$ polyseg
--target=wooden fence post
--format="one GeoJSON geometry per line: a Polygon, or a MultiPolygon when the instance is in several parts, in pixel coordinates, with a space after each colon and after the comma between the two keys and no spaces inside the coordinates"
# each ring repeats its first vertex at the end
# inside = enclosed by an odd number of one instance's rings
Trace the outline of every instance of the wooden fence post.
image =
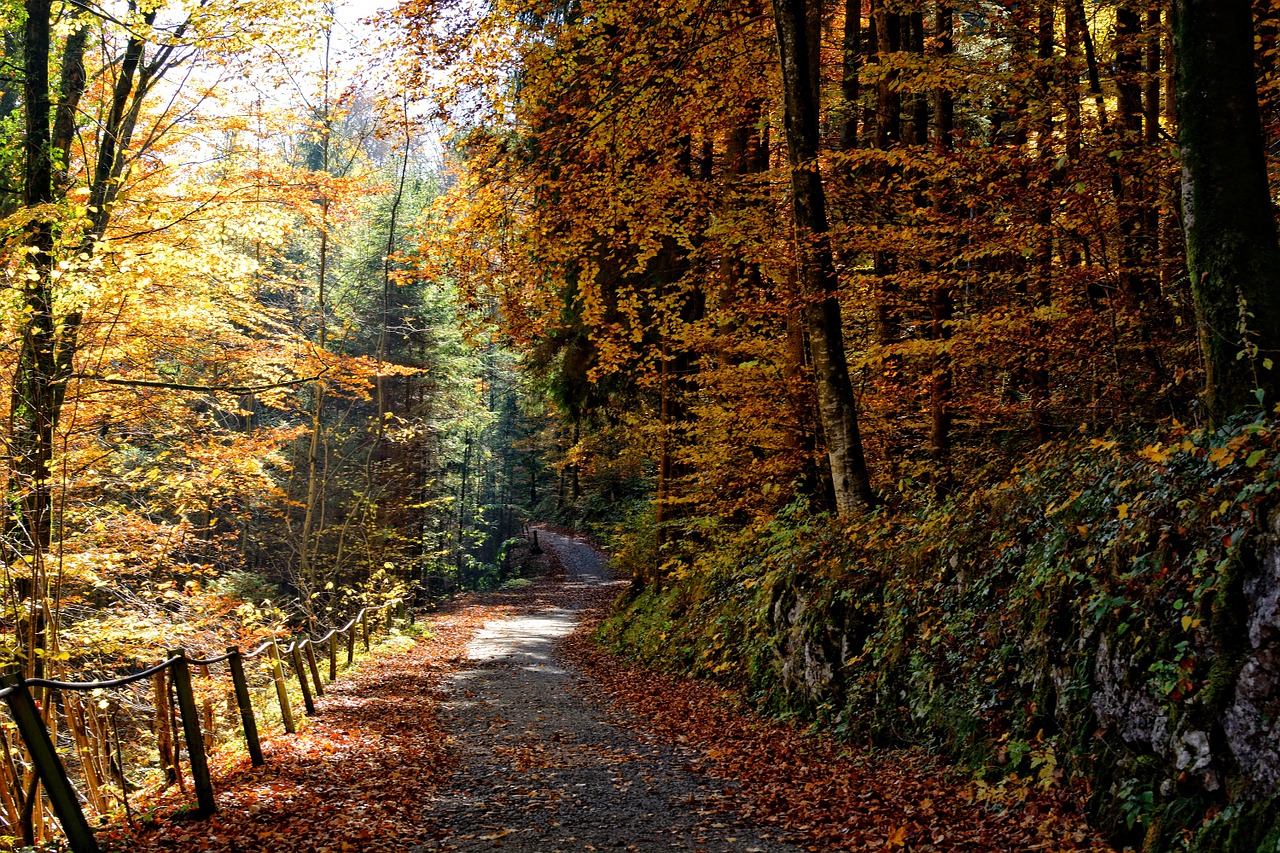
{"type": "Polygon", "coordinates": [[[361,611],[361,618],[364,648],[367,653],[370,649],[370,630],[368,612],[367,608],[361,611]]]}
{"type": "Polygon", "coordinates": [[[295,641],[291,648],[291,658],[301,689],[303,697],[305,714],[309,716],[315,716],[315,707],[310,688],[308,684],[302,655],[298,647],[301,641],[295,641]]]}
{"type": "Polygon", "coordinates": [[[275,686],[278,700],[281,708],[282,718],[286,733],[292,734],[297,732],[292,712],[291,703],[288,695],[284,677],[283,666],[279,649],[274,639],[268,648],[269,657],[271,661],[273,682],[275,686]]]}
{"type": "Polygon", "coordinates": [[[309,638],[301,642],[305,647],[305,653],[306,661],[314,683],[316,697],[324,697],[324,689],[318,668],[316,658],[314,651],[314,644],[309,638]]]}
{"type": "Polygon", "coordinates": [[[172,675],[182,717],[182,723],[191,769],[193,784],[196,790],[198,814],[202,817],[209,817],[217,810],[204,748],[204,743],[192,686],[189,666],[184,649],[173,649],[168,653],[173,660],[172,675]]]}
{"type": "Polygon", "coordinates": [[[329,662],[329,676],[331,682],[337,679],[337,652],[336,648],[337,638],[337,634],[332,634],[327,641],[327,650],[329,662]]]}
{"type": "Polygon", "coordinates": [[[347,666],[352,666],[354,659],[354,653],[356,632],[354,619],[351,627],[343,633],[346,633],[347,657],[347,666]]]}
{"type": "Polygon", "coordinates": [[[228,663],[233,683],[235,695],[241,718],[244,735],[253,766],[261,766],[265,763],[261,747],[246,677],[243,666],[242,656],[238,648],[232,647],[227,650],[229,656],[228,663]]]}
{"type": "Polygon", "coordinates": [[[36,771],[67,838],[70,848],[76,853],[99,853],[99,848],[81,809],[76,793],[69,781],[29,690],[16,674],[0,678],[0,688],[11,689],[5,698],[36,771]]]}

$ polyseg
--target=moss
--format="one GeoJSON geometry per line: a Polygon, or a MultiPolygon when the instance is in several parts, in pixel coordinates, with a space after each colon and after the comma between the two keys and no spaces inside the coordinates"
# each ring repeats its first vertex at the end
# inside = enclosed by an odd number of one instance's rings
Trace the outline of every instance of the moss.
{"type": "Polygon", "coordinates": [[[1248,610],[1243,591],[1245,559],[1239,554],[1228,561],[1212,603],[1210,621],[1210,636],[1215,656],[1199,698],[1200,704],[1214,714],[1228,705],[1233,697],[1235,685],[1249,649],[1246,619],[1248,610]]]}
{"type": "Polygon", "coordinates": [[[1143,849],[1177,849],[1187,827],[1193,826],[1200,822],[1207,809],[1210,805],[1203,796],[1193,795],[1189,796],[1178,796],[1158,804],[1143,849]]]}
{"type": "Polygon", "coordinates": [[[1280,853],[1280,793],[1256,802],[1227,808],[1207,823],[1194,837],[1188,848],[1195,853],[1280,853]]]}

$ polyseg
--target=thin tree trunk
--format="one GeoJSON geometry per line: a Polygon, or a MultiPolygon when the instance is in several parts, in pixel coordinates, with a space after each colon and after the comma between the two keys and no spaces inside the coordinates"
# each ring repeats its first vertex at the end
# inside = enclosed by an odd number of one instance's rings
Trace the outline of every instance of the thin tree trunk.
{"type": "MultiPolygon", "coordinates": [[[[315,398],[307,457],[307,491],[299,551],[300,577],[306,593],[302,598],[310,620],[312,596],[317,581],[314,559],[319,550],[319,540],[324,528],[322,497],[324,473],[328,466],[321,467],[320,454],[324,439],[324,427],[323,416],[327,390],[324,380],[315,383],[315,398]],[[317,541],[313,552],[312,545],[313,537],[317,541]]],[[[322,189],[320,200],[321,213],[317,284],[318,351],[323,353],[327,342],[326,291],[329,240],[328,225],[329,200],[327,192],[322,189]]],[[[327,174],[330,168],[331,134],[329,105],[329,54],[331,42],[330,33],[326,29],[321,112],[321,170],[327,174]]]]}
{"type": "Polygon", "coordinates": [[[841,151],[848,152],[857,150],[859,142],[859,113],[861,57],[862,0],[845,0],[844,13],[845,17],[842,44],[842,64],[841,91],[844,113],[841,128],[841,151]]]}
{"type": "MultiPolygon", "coordinates": [[[[930,454],[938,468],[936,475],[940,483],[950,480],[948,466],[951,444],[951,395],[953,382],[951,358],[944,348],[951,335],[950,323],[953,319],[954,305],[951,285],[945,280],[945,272],[933,286],[930,298],[930,338],[939,344],[930,383],[930,454]]],[[[934,91],[934,149],[941,157],[951,152],[954,142],[954,97],[949,89],[940,85],[934,91]]],[[[948,2],[938,2],[935,15],[936,53],[944,61],[952,54],[954,47],[953,37],[954,13],[948,2]]],[[[934,209],[940,218],[950,214],[944,180],[938,190],[934,209]]]]}
{"type": "Polygon", "coordinates": [[[464,532],[467,528],[466,521],[467,514],[466,507],[467,503],[473,440],[471,430],[467,429],[465,436],[465,442],[460,484],[458,506],[456,521],[456,536],[455,567],[459,581],[463,580],[461,576],[465,553],[464,532]]]}
{"type": "MultiPolygon", "coordinates": [[[[1053,103],[1051,66],[1054,56],[1055,11],[1052,0],[1041,0],[1037,31],[1037,76],[1043,112],[1036,128],[1039,168],[1046,173],[1052,172],[1050,163],[1053,155],[1054,117],[1048,105],[1053,103]]],[[[1030,360],[1029,371],[1033,435],[1036,441],[1042,443],[1048,440],[1051,430],[1048,418],[1050,399],[1049,350],[1041,344],[1048,332],[1045,322],[1038,317],[1032,321],[1032,336],[1035,343],[1029,355],[1030,360]]],[[[1052,201],[1042,197],[1037,213],[1036,284],[1032,297],[1037,308],[1048,308],[1052,301],[1054,269],[1052,247],[1052,201]]]]}
{"type": "Polygon", "coordinates": [[[402,104],[401,120],[403,124],[404,136],[401,166],[389,216],[387,240],[383,261],[383,269],[381,303],[381,326],[378,339],[377,356],[380,367],[377,378],[377,393],[378,415],[374,444],[370,452],[370,460],[374,457],[384,437],[387,406],[385,400],[385,381],[381,368],[389,359],[389,344],[391,315],[392,265],[396,249],[398,218],[403,199],[412,142],[412,131],[407,110],[409,96],[405,94],[402,104]]]}
{"type": "MultiPolygon", "coordinates": [[[[575,503],[580,500],[581,496],[580,467],[576,463],[571,466],[570,476],[571,496],[571,500],[575,503]]],[[[580,423],[575,419],[573,426],[573,430],[572,437],[575,448],[580,440],[580,423]]]]}
{"type": "MultiPolygon", "coordinates": [[[[875,338],[880,347],[889,346],[898,341],[900,331],[899,290],[896,278],[897,266],[894,252],[878,249],[872,253],[873,271],[876,283],[875,304],[875,338]]],[[[894,147],[902,140],[901,95],[897,86],[897,72],[882,73],[876,94],[876,129],[873,147],[883,150],[894,147]]],[[[876,37],[876,61],[883,64],[902,49],[901,37],[903,16],[886,9],[885,0],[873,0],[871,7],[876,37]]],[[[892,222],[895,213],[890,196],[885,194],[884,222],[892,222]]],[[[882,181],[888,180],[891,166],[881,164],[877,169],[877,178],[882,181]]]]}
{"type": "Polygon", "coordinates": [[[1116,64],[1119,142],[1119,149],[1126,155],[1115,163],[1114,185],[1116,190],[1121,238],[1120,278],[1122,291],[1131,310],[1139,311],[1155,291],[1151,275],[1152,234],[1147,231],[1146,181],[1133,157],[1141,148],[1146,113],[1143,104],[1141,75],[1143,70],[1141,17],[1131,3],[1116,9],[1116,64]]]}

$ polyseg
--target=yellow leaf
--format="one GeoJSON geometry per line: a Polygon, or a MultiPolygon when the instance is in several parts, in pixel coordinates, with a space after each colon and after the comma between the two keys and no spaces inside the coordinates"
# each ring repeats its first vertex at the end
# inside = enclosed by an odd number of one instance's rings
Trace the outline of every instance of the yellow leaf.
{"type": "Polygon", "coordinates": [[[1118,515],[1119,519],[1124,520],[1129,517],[1129,503],[1122,503],[1117,508],[1118,515]]]}
{"type": "Polygon", "coordinates": [[[1173,448],[1164,448],[1160,442],[1148,446],[1139,451],[1138,455],[1158,464],[1163,464],[1173,452],[1173,448]]]}

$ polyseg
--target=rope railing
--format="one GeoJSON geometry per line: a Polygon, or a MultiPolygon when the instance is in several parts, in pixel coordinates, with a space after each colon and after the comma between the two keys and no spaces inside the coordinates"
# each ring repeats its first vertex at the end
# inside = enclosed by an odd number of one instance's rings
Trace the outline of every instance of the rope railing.
{"type": "Polygon", "coordinates": [[[227,653],[209,658],[189,658],[189,663],[200,666],[209,666],[228,661],[233,655],[239,652],[229,650],[227,653]]]}
{"type": "Polygon", "coordinates": [[[242,660],[251,660],[266,652],[275,641],[273,640],[262,644],[252,652],[242,655],[242,660]]]}
{"type": "MultiPolygon", "coordinates": [[[[223,654],[201,658],[191,657],[181,648],[170,650],[164,662],[120,678],[96,681],[65,681],[41,678],[25,679],[15,673],[0,678],[0,699],[6,701],[33,768],[46,793],[73,853],[100,853],[76,791],[61,760],[31,688],[75,692],[91,692],[126,687],[168,671],[176,698],[200,818],[214,814],[216,806],[191,675],[191,666],[198,666],[208,675],[207,667],[226,662],[228,666],[247,749],[254,767],[265,764],[244,663],[266,653],[285,732],[292,734],[297,730],[284,675],[284,661],[287,655],[299,684],[307,717],[316,714],[313,696],[324,696],[324,687],[316,659],[315,646],[323,646],[328,654],[329,682],[337,679],[337,637],[345,637],[348,667],[354,662],[356,628],[359,624],[365,651],[370,651],[370,615],[395,606],[405,609],[405,601],[396,598],[381,605],[364,607],[342,627],[332,628],[320,638],[298,637],[282,648],[277,640],[269,640],[247,654],[232,646],[223,654]]],[[[172,759],[177,763],[177,748],[172,759]]],[[[51,699],[45,707],[54,707],[51,699]]]]}
{"type": "MultiPolygon", "coordinates": [[[[175,658],[168,658],[163,662],[147,669],[131,675],[112,680],[89,682],[70,682],[38,678],[24,679],[22,683],[29,687],[42,687],[61,690],[88,691],[117,688],[138,682],[170,667],[174,662],[175,658]]],[[[195,664],[199,661],[189,661],[195,664]]]]}

